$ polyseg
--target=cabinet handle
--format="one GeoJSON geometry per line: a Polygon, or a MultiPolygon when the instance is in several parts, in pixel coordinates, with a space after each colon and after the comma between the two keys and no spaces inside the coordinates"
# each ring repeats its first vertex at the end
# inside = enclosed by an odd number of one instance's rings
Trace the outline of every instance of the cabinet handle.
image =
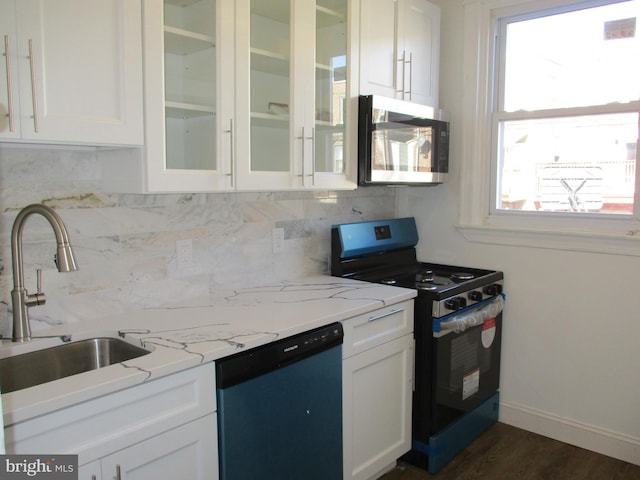
{"type": "Polygon", "coordinates": [[[34,132],[39,133],[38,109],[37,102],[36,76],[35,73],[35,62],[33,44],[32,38],[28,40],[28,41],[31,76],[32,98],[33,112],[34,132]]]}
{"type": "Polygon", "coordinates": [[[9,35],[4,35],[4,42],[5,52],[4,54],[5,58],[7,81],[7,102],[8,110],[7,115],[9,122],[9,131],[14,133],[13,101],[12,90],[13,92],[12,83],[11,56],[10,55],[10,40],[9,35]]]}
{"type": "Polygon", "coordinates": [[[301,175],[297,175],[302,177],[302,185],[304,188],[304,180],[306,176],[312,176],[312,184],[316,183],[315,182],[315,169],[313,164],[312,166],[312,174],[306,174],[305,161],[305,140],[312,140],[312,147],[313,151],[312,156],[312,162],[316,161],[315,160],[315,126],[312,130],[312,137],[305,137],[305,128],[303,125],[301,136],[296,138],[301,140],[302,156],[302,170],[301,175]]]}
{"type": "Polygon", "coordinates": [[[406,54],[405,50],[403,50],[402,57],[396,61],[400,64],[397,68],[397,75],[399,76],[401,71],[402,77],[402,85],[400,89],[396,89],[396,93],[400,93],[402,95],[402,99],[404,99],[405,89],[405,64],[406,54]]]}
{"type": "Polygon", "coordinates": [[[312,129],[311,144],[312,152],[311,173],[312,186],[315,186],[315,172],[316,174],[315,167],[315,151],[316,133],[316,129],[314,126],[312,129]]]}
{"type": "Polygon", "coordinates": [[[305,128],[303,125],[302,129],[302,133],[301,137],[297,137],[302,140],[301,141],[302,157],[302,172],[300,176],[302,177],[302,186],[304,186],[305,166],[305,150],[304,146],[305,132],[305,128]]]}
{"type": "MultiPolygon", "coordinates": [[[[406,63],[410,64],[409,65],[409,91],[407,92],[409,95],[409,99],[411,102],[412,98],[412,51],[409,55],[409,59],[406,63]]],[[[404,68],[403,70],[403,76],[404,74],[404,68]]],[[[403,81],[403,86],[404,84],[404,80],[403,81]]],[[[404,75],[403,78],[404,79],[404,75]]]]}
{"type": "Polygon", "coordinates": [[[121,467],[118,463],[116,466],[116,475],[115,480],[122,480],[121,471],[121,467]]]}
{"type": "Polygon", "coordinates": [[[91,480],[97,480],[97,478],[95,474],[94,473],[91,477],[91,480]]]}
{"type": "Polygon", "coordinates": [[[369,318],[368,321],[370,322],[378,320],[404,311],[404,308],[398,308],[400,309],[396,309],[374,316],[369,318]]]}
{"type": "Polygon", "coordinates": [[[300,137],[297,137],[297,139],[301,140],[301,146],[302,152],[301,150],[302,162],[302,170],[300,175],[297,176],[301,177],[302,185],[304,188],[305,166],[305,143],[304,145],[305,139],[305,128],[303,125],[300,137]]]}
{"type": "Polygon", "coordinates": [[[230,172],[226,175],[230,177],[231,187],[234,187],[234,141],[233,122],[232,117],[229,121],[229,129],[224,132],[229,133],[230,141],[230,172]]]}

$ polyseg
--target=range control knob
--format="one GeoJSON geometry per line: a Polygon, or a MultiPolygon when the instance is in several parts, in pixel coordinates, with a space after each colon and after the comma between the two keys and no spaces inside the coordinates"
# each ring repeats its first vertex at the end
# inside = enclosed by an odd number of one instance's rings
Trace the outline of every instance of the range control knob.
{"type": "Polygon", "coordinates": [[[465,298],[461,297],[455,297],[445,301],[445,307],[450,310],[459,310],[465,307],[467,303],[465,298]]]}
{"type": "Polygon", "coordinates": [[[483,290],[485,294],[492,296],[498,295],[502,293],[502,285],[498,284],[492,284],[492,285],[485,286],[483,290]]]}
{"type": "Polygon", "coordinates": [[[475,290],[468,293],[468,298],[473,301],[481,301],[483,298],[483,293],[479,291],[475,290]]]}

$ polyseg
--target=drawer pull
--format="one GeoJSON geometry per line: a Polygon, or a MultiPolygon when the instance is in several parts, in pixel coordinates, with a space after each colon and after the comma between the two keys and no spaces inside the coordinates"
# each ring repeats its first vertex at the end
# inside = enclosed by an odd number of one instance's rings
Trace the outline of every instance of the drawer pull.
{"type": "Polygon", "coordinates": [[[399,313],[404,311],[404,308],[400,308],[398,309],[392,310],[369,318],[368,321],[371,322],[399,313]]]}

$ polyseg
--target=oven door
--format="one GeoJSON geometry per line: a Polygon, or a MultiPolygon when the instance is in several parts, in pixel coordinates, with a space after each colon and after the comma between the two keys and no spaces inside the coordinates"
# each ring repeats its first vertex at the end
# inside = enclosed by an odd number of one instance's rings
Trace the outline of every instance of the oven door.
{"type": "Polygon", "coordinates": [[[501,338],[502,330],[502,297],[479,304],[468,310],[441,319],[440,324],[443,328],[440,333],[433,332],[432,337],[435,361],[432,384],[435,389],[435,405],[431,422],[431,434],[437,432],[493,395],[499,387],[501,338]],[[499,308],[490,308],[497,304],[499,308]]]}
{"type": "Polygon", "coordinates": [[[420,366],[416,365],[416,370],[422,372],[421,379],[425,384],[417,389],[418,395],[423,396],[419,401],[422,419],[417,419],[424,439],[440,431],[491,397],[499,388],[501,339],[502,333],[502,297],[498,296],[482,302],[462,311],[451,314],[432,323],[430,330],[423,328],[421,333],[416,333],[416,351],[422,350],[420,366]],[[434,328],[433,325],[440,325],[444,328],[434,328]]]}

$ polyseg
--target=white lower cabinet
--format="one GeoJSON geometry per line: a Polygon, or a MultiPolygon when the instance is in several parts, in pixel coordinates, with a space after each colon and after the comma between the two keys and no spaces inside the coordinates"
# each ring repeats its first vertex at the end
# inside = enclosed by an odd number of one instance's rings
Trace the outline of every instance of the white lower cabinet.
{"type": "Polygon", "coordinates": [[[134,445],[94,462],[80,467],[78,476],[79,480],[147,480],[167,478],[201,480],[217,478],[218,467],[217,460],[217,422],[215,414],[211,414],[134,445]]]}
{"type": "Polygon", "coordinates": [[[135,480],[154,480],[159,478],[218,479],[217,432],[214,365],[210,363],[113,393],[5,427],[6,453],[27,454],[57,453],[62,454],[78,454],[79,479],[84,480],[135,480]]]}
{"type": "Polygon", "coordinates": [[[411,427],[414,351],[413,328],[413,299],[347,320],[343,322],[345,334],[343,349],[343,446],[344,479],[376,479],[401,456],[411,449],[411,427]]]}

